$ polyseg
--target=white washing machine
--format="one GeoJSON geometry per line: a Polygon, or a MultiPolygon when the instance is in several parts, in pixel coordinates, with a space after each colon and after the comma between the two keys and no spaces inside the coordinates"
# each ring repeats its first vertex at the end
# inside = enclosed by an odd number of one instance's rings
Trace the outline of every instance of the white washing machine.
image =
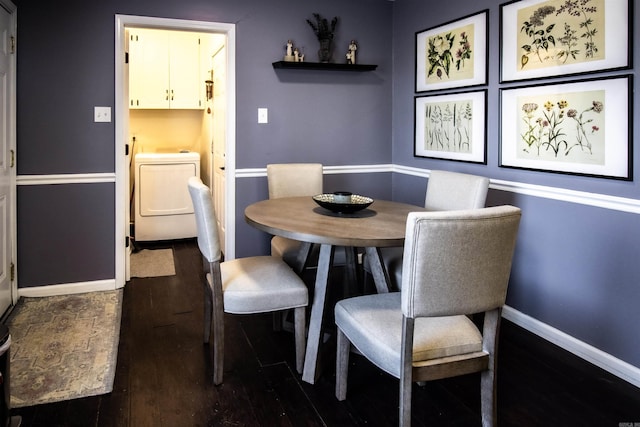
{"type": "Polygon", "coordinates": [[[194,210],[187,187],[187,181],[192,176],[200,176],[200,157],[198,153],[190,152],[178,152],[176,153],[139,153],[135,155],[135,210],[134,237],[136,241],[170,240],[195,237],[197,234],[194,210]]]}

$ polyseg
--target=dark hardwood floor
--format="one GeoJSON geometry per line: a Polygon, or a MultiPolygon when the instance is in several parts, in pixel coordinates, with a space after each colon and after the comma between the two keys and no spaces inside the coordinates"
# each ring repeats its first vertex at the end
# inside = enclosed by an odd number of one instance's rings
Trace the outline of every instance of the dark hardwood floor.
{"type": "MultiPolygon", "coordinates": [[[[136,426],[391,426],[397,424],[398,381],[380,371],[358,356],[352,355],[347,402],[338,402],[334,396],[333,342],[328,340],[324,354],[325,370],[316,385],[303,383],[293,367],[293,336],[287,331],[274,332],[270,315],[226,316],[225,382],[216,388],[212,383],[212,365],[209,346],[203,345],[203,312],[200,255],[193,239],[166,243],[174,249],[177,276],[131,280],[125,288],[117,369],[113,393],[105,395],[12,410],[12,414],[23,416],[23,426],[136,426]]],[[[640,425],[640,389],[635,387],[508,322],[503,320],[500,340],[498,377],[498,417],[500,426],[612,426],[640,425]]],[[[413,426],[480,426],[478,375],[469,375],[415,386],[413,398],[413,426]]]]}

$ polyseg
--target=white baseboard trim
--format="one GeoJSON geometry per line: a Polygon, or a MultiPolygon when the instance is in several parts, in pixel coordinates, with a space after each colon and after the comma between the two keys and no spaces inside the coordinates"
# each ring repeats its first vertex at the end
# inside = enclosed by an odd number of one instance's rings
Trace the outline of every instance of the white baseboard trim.
{"type": "Polygon", "coordinates": [[[19,288],[18,289],[18,297],[42,297],[73,294],[99,291],[116,290],[116,284],[115,279],[108,279],[95,281],[53,285],[19,288]]]}
{"type": "Polygon", "coordinates": [[[587,361],[640,388],[640,368],[636,367],[575,338],[559,330],[537,320],[506,305],[503,310],[502,316],[508,320],[587,361]]]}

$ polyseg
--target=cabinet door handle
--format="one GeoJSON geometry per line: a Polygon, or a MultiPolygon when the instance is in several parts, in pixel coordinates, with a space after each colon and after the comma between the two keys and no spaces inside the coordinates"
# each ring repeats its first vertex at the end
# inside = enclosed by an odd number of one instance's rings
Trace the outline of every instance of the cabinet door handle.
{"type": "Polygon", "coordinates": [[[174,92],[172,88],[171,93],[171,100],[174,100],[174,92]]]}
{"type": "Polygon", "coordinates": [[[165,90],[165,100],[169,100],[169,91],[167,90],[165,90]]]}

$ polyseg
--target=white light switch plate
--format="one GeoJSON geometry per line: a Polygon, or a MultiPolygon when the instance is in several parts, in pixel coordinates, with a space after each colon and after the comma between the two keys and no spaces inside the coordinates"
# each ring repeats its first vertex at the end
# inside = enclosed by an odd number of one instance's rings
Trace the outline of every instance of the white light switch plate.
{"type": "Polygon", "coordinates": [[[111,122],[111,107],[101,107],[95,106],[94,109],[94,122],[111,122]]]}
{"type": "Polygon", "coordinates": [[[268,123],[268,109],[266,108],[258,108],[258,122],[259,124],[268,123]]]}

